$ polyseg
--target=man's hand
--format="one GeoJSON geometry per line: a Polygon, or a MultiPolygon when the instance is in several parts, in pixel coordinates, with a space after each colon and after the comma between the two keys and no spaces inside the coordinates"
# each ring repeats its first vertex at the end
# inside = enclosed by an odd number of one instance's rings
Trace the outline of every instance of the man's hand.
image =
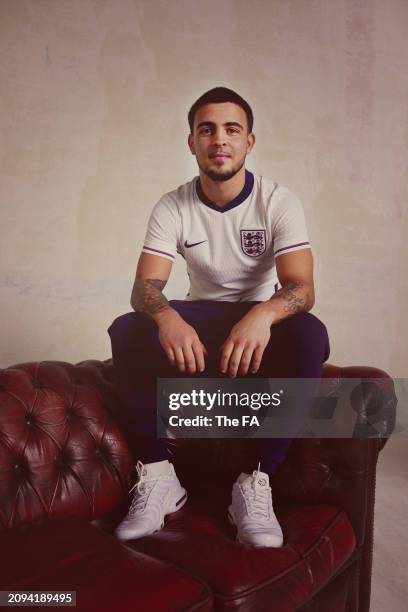
{"type": "Polygon", "coordinates": [[[170,274],[172,263],[163,257],[142,253],[139,260],[131,298],[131,304],[135,311],[141,311],[155,321],[159,330],[159,340],[172,366],[176,365],[181,372],[188,372],[192,374],[203,371],[205,367],[204,355],[207,355],[207,350],[201,342],[194,328],[188,324],[184,320],[170,305],[162,291],[165,286],[170,274]]]}
{"type": "Polygon", "coordinates": [[[264,351],[269,341],[271,333],[270,328],[273,322],[273,316],[266,314],[260,304],[252,308],[238,323],[233,326],[228,337],[220,348],[221,352],[220,367],[221,372],[226,373],[234,379],[238,373],[243,376],[247,374],[249,368],[252,373],[256,373],[259,369],[264,351]]]}
{"type": "Polygon", "coordinates": [[[155,319],[159,329],[159,339],[171,365],[176,366],[180,372],[187,372],[192,374],[204,371],[205,365],[205,360],[204,355],[208,355],[207,350],[200,340],[194,328],[185,322],[183,318],[172,308],[169,308],[156,315],[155,319]]]}

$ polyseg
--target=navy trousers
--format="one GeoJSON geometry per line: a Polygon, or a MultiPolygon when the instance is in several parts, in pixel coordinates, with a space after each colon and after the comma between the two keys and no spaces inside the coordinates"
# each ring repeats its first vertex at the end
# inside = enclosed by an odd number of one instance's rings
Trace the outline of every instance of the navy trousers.
{"type": "MultiPolygon", "coordinates": [[[[195,330],[208,351],[205,370],[202,374],[181,373],[170,365],[159,341],[157,324],[141,312],[130,312],[115,319],[108,329],[111,340],[116,386],[123,405],[123,410],[119,418],[134,457],[146,463],[168,459],[167,441],[156,437],[156,379],[179,377],[226,377],[219,370],[220,346],[226,339],[230,330],[257,302],[234,302],[199,300],[195,301],[172,300],[170,304],[195,330]]],[[[247,377],[274,378],[310,378],[317,379],[321,377],[324,361],[329,357],[329,341],[326,328],[321,321],[312,314],[301,312],[271,326],[271,338],[264,352],[261,365],[256,374],[248,374],[247,377]]],[[[278,464],[282,462],[293,438],[271,438],[261,440],[259,460],[263,471],[273,474],[278,464]]],[[[248,466],[249,472],[257,466],[248,466]]]]}

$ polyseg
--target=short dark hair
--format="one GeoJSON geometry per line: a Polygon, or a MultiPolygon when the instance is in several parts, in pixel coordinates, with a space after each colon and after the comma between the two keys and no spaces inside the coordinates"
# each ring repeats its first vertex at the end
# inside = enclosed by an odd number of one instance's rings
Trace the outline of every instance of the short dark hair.
{"type": "Polygon", "coordinates": [[[241,107],[246,113],[248,128],[248,133],[252,132],[254,120],[252,110],[248,103],[238,94],[232,90],[224,87],[216,87],[206,92],[196,100],[190,109],[188,115],[188,120],[191,133],[193,133],[195,115],[198,109],[206,104],[215,103],[220,103],[229,102],[234,103],[241,107]]]}

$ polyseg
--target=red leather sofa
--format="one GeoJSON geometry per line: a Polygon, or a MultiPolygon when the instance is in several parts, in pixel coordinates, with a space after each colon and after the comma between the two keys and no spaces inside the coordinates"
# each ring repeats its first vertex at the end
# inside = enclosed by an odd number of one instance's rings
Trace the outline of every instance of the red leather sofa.
{"type": "Polygon", "coordinates": [[[240,470],[248,471],[248,461],[255,448],[240,440],[185,440],[170,444],[176,469],[189,494],[189,503],[167,521],[165,528],[152,536],[122,544],[111,533],[126,510],[135,476],[134,462],[118,423],[120,404],[115,392],[112,362],[91,360],[74,365],[55,361],[19,364],[0,371],[0,544],[1,556],[0,591],[76,591],[77,609],[119,612],[143,611],[231,610],[264,612],[367,612],[369,608],[372,556],[376,461],[394,425],[396,399],[392,381],[384,372],[369,368],[342,368],[326,365],[325,371],[334,391],[344,377],[375,380],[375,384],[362,381],[357,408],[360,426],[366,425],[368,415],[378,414],[376,432],[371,438],[331,439],[296,439],[272,481],[274,505],[284,531],[284,546],[280,549],[252,548],[237,543],[225,516],[232,484],[240,470]]]}

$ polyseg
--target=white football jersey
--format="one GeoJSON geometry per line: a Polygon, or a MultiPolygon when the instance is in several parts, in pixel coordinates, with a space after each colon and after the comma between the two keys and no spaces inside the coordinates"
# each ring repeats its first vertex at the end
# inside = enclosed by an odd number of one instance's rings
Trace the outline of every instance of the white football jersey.
{"type": "Polygon", "coordinates": [[[258,301],[267,301],[279,287],[275,261],[280,255],[310,247],[303,211],[300,201],[289,189],[261,176],[254,175],[246,169],[246,181],[242,192],[231,202],[221,209],[205,197],[198,177],[166,194],[157,202],[150,216],[143,251],[174,261],[177,252],[185,259],[190,282],[190,288],[185,300],[258,301]]]}

